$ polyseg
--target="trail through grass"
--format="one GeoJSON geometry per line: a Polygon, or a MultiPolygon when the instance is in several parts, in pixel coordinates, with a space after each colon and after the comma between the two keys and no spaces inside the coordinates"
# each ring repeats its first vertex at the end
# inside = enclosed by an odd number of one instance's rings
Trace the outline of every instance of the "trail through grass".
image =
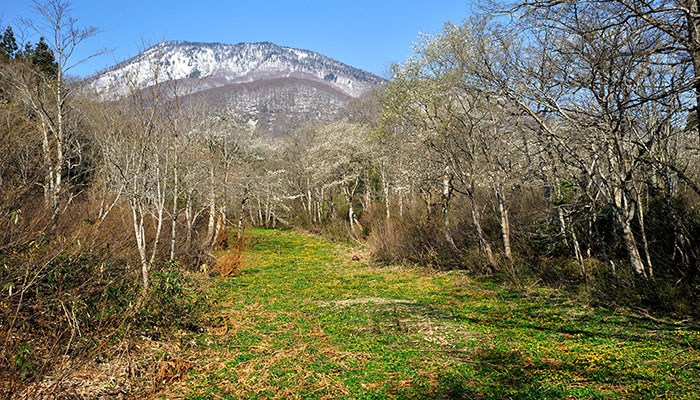
{"type": "Polygon", "coordinates": [[[700,332],[693,327],[627,313],[579,307],[559,291],[543,291],[529,296],[502,290],[494,285],[473,280],[460,273],[431,273],[417,268],[371,267],[348,257],[349,248],[314,237],[278,231],[253,230],[246,260],[238,275],[218,282],[212,289],[218,300],[208,332],[188,335],[185,356],[194,367],[181,380],[165,387],[158,397],[191,399],[282,398],[432,399],[437,398],[494,399],[577,398],[700,398],[700,332]]]}

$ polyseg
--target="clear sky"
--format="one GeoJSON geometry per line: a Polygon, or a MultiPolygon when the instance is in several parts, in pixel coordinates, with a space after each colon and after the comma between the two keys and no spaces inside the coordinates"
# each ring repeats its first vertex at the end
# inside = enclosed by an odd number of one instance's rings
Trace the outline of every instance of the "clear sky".
{"type": "MultiPolygon", "coordinates": [[[[411,53],[411,47],[420,33],[438,33],[446,21],[458,22],[469,15],[469,0],[380,0],[328,1],[308,0],[291,1],[277,0],[182,1],[144,0],[73,0],[71,14],[79,19],[79,25],[99,27],[101,34],[82,43],[77,58],[89,54],[100,48],[109,49],[108,54],[84,63],[72,71],[73,75],[86,76],[137,54],[144,48],[144,42],[152,45],[164,40],[177,40],[230,43],[269,41],[280,45],[315,51],[350,65],[385,77],[392,63],[404,61],[411,53]]],[[[37,19],[32,0],[0,0],[0,23],[3,27],[9,24],[18,32],[18,17],[37,19]]]]}

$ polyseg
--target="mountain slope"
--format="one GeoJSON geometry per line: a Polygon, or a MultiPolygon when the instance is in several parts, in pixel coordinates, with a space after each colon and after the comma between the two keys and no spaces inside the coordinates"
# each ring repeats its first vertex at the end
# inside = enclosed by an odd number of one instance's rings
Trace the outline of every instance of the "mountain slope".
{"type": "Polygon", "coordinates": [[[178,94],[190,97],[198,96],[219,107],[231,108],[258,123],[258,127],[265,132],[278,135],[311,121],[327,121],[337,118],[351,98],[363,96],[386,83],[384,79],[365,71],[347,65],[315,52],[279,46],[269,42],[229,44],[168,41],[157,45],[130,59],[86,79],[88,88],[98,91],[104,99],[114,99],[126,96],[136,90],[142,90],[157,84],[166,84],[170,87],[177,87],[178,94]]]}
{"type": "Polygon", "coordinates": [[[346,105],[351,98],[341,91],[322,83],[298,78],[275,78],[243,83],[236,83],[200,91],[188,97],[201,97],[216,108],[231,108],[250,120],[271,136],[281,136],[289,131],[312,121],[330,121],[340,117],[346,105]]]}
{"type": "Polygon", "coordinates": [[[112,91],[117,95],[127,95],[130,85],[138,89],[148,87],[155,83],[156,74],[160,82],[190,78],[195,78],[204,81],[198,86],[203,89],[222,86],[229,84],[284,77],[292,77],[322,82],[352,97],[357,97],[367,93],[385,82],[382,78],[311,51],[278,46],[270,42],[254,43],[241,43],[233,45],[216,43],[198,43],[178,41],[168,41],[149,48],[141,54],[89,78],[89,86],[100,91],[112,91]]]}

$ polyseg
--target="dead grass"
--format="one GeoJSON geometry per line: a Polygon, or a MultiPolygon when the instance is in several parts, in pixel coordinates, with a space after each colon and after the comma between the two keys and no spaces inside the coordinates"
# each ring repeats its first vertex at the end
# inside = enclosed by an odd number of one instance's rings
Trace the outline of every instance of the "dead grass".
{"type": "Polygon", "coordinates": [[[238,251],[230,251],[218,257],[214,266],[214,270],[219,276],[224,277],[229,277],[233,275],[239,269],[241,262],[242,258],[242,254],[238,251]]]}
{"type": "Polygon", "coordinates": [[[393,299],[373,297],[362,297],[364,298],[347,299],[343,300],[331,301],[330,302],[322,301],[315,302],[315,304],[324,307],[333,305],[338,306],[349,306],[365,304],[369,303],[378,305],[397,304],[416,304],[416,301],[403,299],[393,299]]]}
{"type": "Polygon", "coordinates": [[[160,362],[157,371],[154,376],[153,388],[156,389],[165,385],[173,383],[182,379],[187,372],[193,367],[192,363],[181,359],[174,359],[160,362]]]}
{"type": "Polygon", "coordinates": [[[163,361],[158,359],[182,352],[178,344],[172,341],[156,341],[146,337],[140,337],[138,344],[125,341],[98,358],[67,367],[58,371],[51,377],[27,387],[21,392],[16,394],[11,398],[24,399],[125,399],[146,398],[148,391],[152,392],[163,386],[162,382],[169,384],[184,376],[184,368],[188,363],[180,360],[163,361]]]}

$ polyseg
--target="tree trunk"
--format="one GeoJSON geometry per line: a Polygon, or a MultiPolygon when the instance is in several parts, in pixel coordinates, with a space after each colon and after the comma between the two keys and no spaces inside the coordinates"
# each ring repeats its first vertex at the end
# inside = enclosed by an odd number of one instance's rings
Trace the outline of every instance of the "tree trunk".
{"type": "Polygon", "coordinates": [[[162,230],[164,210],[164,206],[158,206],[157,217],[156,230],[153,243],[150,261],[151,265],[153,263],[157,254],[160,236],[162,230]]]}
{"type": "Polygon", "coordinates": [[[217,212],[217,215],[214,232],[213,239],[211,246],[217,245],[217,241],[222,231],[225,227],[226,218],[225,213],[225,206],[221,206],[217,212]]]}
{"type": "Polygon", "coordinates": [[[637,215],[641,233],[643,244],[647,265],[649,276],[653,278],[653,267],[650,255],[644,221],[644,214],[642,201],[641,196],[638,192],[637,199],[637,215]]]}
{"type": "Polygon", "coordinates": [[[164,212],[165,208],[165,184],[161,185],[160,178],[160,169],[156,167],[156,173],[159,178],[156,189],[157,191],[157,222],[153,245],[150,260],[150,264],[153,264],[157,253],[159,242],[160,237],[162,229],[164,212]]]}
{"type": "Polygon", "coordinates": [[[432,214],[432,192],[429,190],[423,190],[422,193],[423,200],[426,208],[426,212],[429,219],[432,214]]]}
{"type": "Polygon", "coordinates": [[[628,199],[627,193],[620,189],[614,193],[612,197],[614,202],[613,211],[618,222],[623,232],[623,237],[628,254],[628,257],[633,270],[637,275],[642,276],[647,280],[647,276],[641,256],[639,252],[633,232],[631,223],[635,214],[635,204],[628,199]]]}
{"type": "Polygon", "coordinates": [[[65,136],[63,120],[63,114],[62,73],[62,54],[59,53],[56,86],[56,113],[57,111],[55,132],[56,134],[56,157],[54,171],[55,182],[53,188],[52,199],[53,215],[52,220],[55,225],[60,209],[60,201],[62,181],[62,169],[64,162],[64,150],[65,136]]]}
{"type": "Polygon", "coordinates": [[[149,264],[146,253],[143,211],[140,205],[134,199],[130,204],[132,211],[134,233],[140,258],[142,275],[143,289],[144,298],[147,294],[149,282],[149,264]]]}
{"type": "Polygon", "coordinates": [[[699,141],[700,139],[700,55],[700,1],[696,0],[689,0],[687,5],[689,14],[687,14],[688,42],[689,54],[692,60],[694,76],[695,78],[694,87],[696,102],[696,130],[699,141]]]}
{"type": "Polygon", "coordinates": [[[193,216],[193,212],[192,197],[188,195],[187,198],[185,213],[187,227],[186,238],[186,246],[188,250],[191,245],[192,239],[193,223],[194,225],[193,216]]]}
{"type": "Polygon", "coordinates": [[[573,224],[569,220],[569,231],[571,235],[574,251],[575,257],[582,276],[586,278],[586,273],[579,241],[578,241],[573,224]]]}
{"type": "MultiPolygon", "coordinates": [[[[590,238],[594,237],[593,230],[593,221],[590,217],[588,220],[588,237],[590,238]]],[[[588,240],[587,244],[586,253],[588,258],[592,258],[592,242],[588,240]]]]}
{"type": "Polygon", "coordinates": [[[262,210],[262,206],[261,202],[259,198],[257,198],[258,210],[258,222],[260,227],[264,227],[264,223],[262,210]]]}
{"type": "Polygon", "coordinates": [[[244,209],[246,204],[248,200],[246,196],[241,202],[241,209],[239,213],[239,216],[237,226],[237,239],[240,240],[242,236],[243,232],[243,219],[244,209]]]}
{"type": "Polygon", "coordinates": [[[46,170],[46,175],[44,179],[44,196],[45,206],[48,208],[52,207],[52,199],[54,179],[54,173],[53,175],[54,166],[52,160],[49,143],[49,130],[43,120],[41,124],[42,128],[42,147],[44,162],[46,170]]]}
{"type": "Polygon", "coordinates": [[[319,225],[323,220],[323,216],[327,217],[328,216],[324,213],[326,206],[325,208],[326,195],[326,191],[322,184],[321,186],[321,194],[319,195],[318,206],[318,221],[319,225]]]}
{"type": "Polygon", "coordinates": [[[489,242],[482,228],[480,211],[474,195],[474,184],[473,184],[468,196],[470,198],[472,207],[472,218],[477,234],[481,248],[486,255],[491,271],[496,271],[499,269],[489,242]]]}
{"type": "Polygon", "coordinates": [[[179,211],[178,206],[179,183],[178,178],[178,171],[176,166],[174,169],[174,176],[173,199],[171,221],[170,253],[169,260],[173,261],[175,257],[176,237],[176,228],[179,211]]]}
{"type": "Polygon", "coordinates": [[[630,263],[636,275],[643,276],[646,280],[647,276],[641,256],[638,250],[636,242],[632,230],[630,218],[622,218],[621,225],[622,225],[623,235],[630,263]]]}
{"type": "Polygon", "coordinates": [[[309,218],[310,221],[313,221],[314,217],[313,212],[313,201],[310,183],[310,179],[308,177],[307,180],[307,211],[309,218]]]}
{"type": "Polygon", "coordinates": [[[564,245],[568,247],[567,231],[568,231],[565,220],[564,211],[562,206],[558,206],[558,214],[560,225],[560,233],[562,238],[564,242],[564,245]]]}
{"type": "Polygon", "coordinates": [[[216,204],[215,185],[215,181],[213,161],[210,167],[210,177],[209,212],[209,216],[207,229],[207,233],[204,245],[205,247],[209,247],[212,243],[214,239],[214,233],[216,218],[216,204]]]}
{"type": "Polygon", "coordinates": [[[512,266],[513,262],[510,239],[510,232],[509,215],[507,206],[506,201],[503,195],[502,190],[496,190],[496,194],[498,205],[501,222],[501,227],[504,247],[504,251],[506,259],[510,266],[512,266]]]}
{"type": "Polygon", "coordinates": [[[350,223],[351,230],[354,232],[354,219],[355,221],[354,212],[352,201],[351,198],[348,197],[348,208],[349,206],[348,216],[350,223]]]}
{"type": "Polygon", "coordinates": [[[443,218],[443,227],[445,239],[451,246],[455,250],[457,250],[457,247],[450,233],[449,226],[449,208],[453,190],[451,180],[448,174],[446,173],[443,178],[443,192],[442,190],[443,204],[442,210],[443,218]]]}
{"type": "Polygon", "coordinates": [[[387,181],[385,172],[384,168],[381,168],[381,176],[383,193],[385,209],[385,213],[386,219],[390,219],[391,215],[390,210],[389,185],[387,181]]]}
{"type": "Polygon", "coordinates": [[[371,191],[370,174],[368,169],[365,174],[365,198],[363,209],[368,210],[371,206],[371,199],[372,195],[371,191]]]}

